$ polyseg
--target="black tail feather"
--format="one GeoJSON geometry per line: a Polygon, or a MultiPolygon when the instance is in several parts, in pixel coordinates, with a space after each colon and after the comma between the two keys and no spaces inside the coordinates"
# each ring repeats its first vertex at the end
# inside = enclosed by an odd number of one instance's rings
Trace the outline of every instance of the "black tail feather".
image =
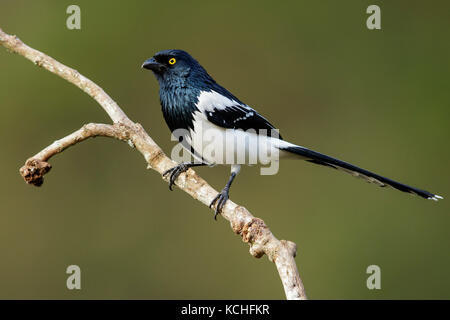
{"type": "Polygon", "coordinates": [[[343,161],[339,160],[309,149],[298,146],[283,147],[280,149],[288,152],[299,155],[307,161],[318,164],[342,170],[355,176],[360,177],[370,182],[375,183],[382,187],[389,186],[404,192],[415,194],[426,199],[437,200],[443,198],[439,196],[424,190],[419,189],[403,184],[382,176],[376,174],[343,161]]]}

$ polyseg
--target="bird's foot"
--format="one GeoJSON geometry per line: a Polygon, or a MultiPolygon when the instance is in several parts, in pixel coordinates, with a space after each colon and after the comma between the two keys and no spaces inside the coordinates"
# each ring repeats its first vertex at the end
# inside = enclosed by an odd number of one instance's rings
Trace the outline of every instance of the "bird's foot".
{"type": "Polygon", "coordinates": [[[225,187],[222,191],[217,194],[217,195],[212,201],[209,206],[211,208],[216,204],[214,219],[217,220],[217,215],[221,213],[223,208],[224,207],[226,202],[229,198],[229,188],[225,187]]]}
{"type": "Polygon", "coordinates": [[[172,192],[173,191],[172,187],[175,183],[175,181],[181,173],[185,172],[186,171],[191,167],[190,164],[191,163],[182,163],[168,170],[163,173],[163,177],[165,177],[168,175],[170,175],[169,182],[169,188],[172,192]]]}

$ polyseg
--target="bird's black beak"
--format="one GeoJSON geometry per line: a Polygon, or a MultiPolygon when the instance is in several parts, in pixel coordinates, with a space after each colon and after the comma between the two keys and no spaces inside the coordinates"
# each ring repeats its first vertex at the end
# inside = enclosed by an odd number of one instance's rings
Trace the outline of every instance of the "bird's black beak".
{"type": "Polygon", "coordinates": [[[158,62],[153,58],[149,58],[151,59],[147,59],[142,65],[142,69],[143,68],[154,71],[154,72],[159,73],[163,72],[166,68],[164,65],[158,62]]]}

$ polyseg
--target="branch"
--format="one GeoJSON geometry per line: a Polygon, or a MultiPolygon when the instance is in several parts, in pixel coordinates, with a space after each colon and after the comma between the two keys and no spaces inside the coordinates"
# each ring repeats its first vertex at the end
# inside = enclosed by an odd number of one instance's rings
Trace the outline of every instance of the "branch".
{"type": "MultiPolygon", "coordinates": [[[[112,120],[114,124],[87,124],[77,131],[53,143],[26,161],[20,172],[27,183],[39,186],[43,184],[43,176],[51,169],[51,165],[47,162],[51,157],[80,142],[92,137],[101,136],[114,138],[128,143],[131,147],[135,147],[145,158],[149,168],[153,169],[161,174],[176,164],[165,155],[161,149],[146,132],[141,125],[130,120],[118,105],[96,84],[73,69],[64,65],[43,53],[28,46],[15,36],[8,35],[0,28],[0,44],[12,52],[23,56],[39,66],[59,76],[80,88],[99,103],[112,120]]],[[[296,243],[284,240],[278,240],[271,232],[262,219],[253,216],[247,209],[228,200],[222,212],[222,216],[230,222],[231,227],[235,233],[241,236],[243,241],[250,245],[250,254],[257,258],[262,257],[265,253],[270,260],[275,263],[284,288],[287,299],[306,299],[305,291],[294,259],[296,254],[296,243]]],[[[217,193],[211,186],[191,169],[178,176],[176,183],[179,188],[207,206],[209,205],[217,193]]]]}
{"type": "Polygon", "coordinates": [[[43,183],[43,176],[51,170],[51,165],[47,162],[51,157],[80,142],[92,137],[102,136],[115,138],[124,141],[129,141],[126,131],[118,124],[111,125],[90,123],[73,133],[61,139],[54,142],[49,146],[44,149],[37,154],[27,160],[25,164],[19,171],[27,183],[37,186],[41,186],[43,183]]]}

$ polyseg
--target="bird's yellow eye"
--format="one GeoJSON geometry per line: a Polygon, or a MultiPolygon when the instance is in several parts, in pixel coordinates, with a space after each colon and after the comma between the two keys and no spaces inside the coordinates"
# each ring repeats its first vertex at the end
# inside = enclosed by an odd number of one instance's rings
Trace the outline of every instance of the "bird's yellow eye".
{"type": "Polygon", "coordinates": [[[170,66],[171,65],[174,65],[176,63],[176,59],[175,58],[171,58],[169,61],[170,66]]]}

